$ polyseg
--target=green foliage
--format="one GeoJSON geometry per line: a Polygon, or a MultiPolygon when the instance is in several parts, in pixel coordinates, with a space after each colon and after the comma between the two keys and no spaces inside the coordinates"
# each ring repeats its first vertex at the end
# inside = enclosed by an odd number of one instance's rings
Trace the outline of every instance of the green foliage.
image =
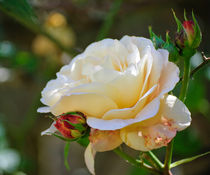
{"type": "Polygon", "coordinates": [[[180,57],[179,52],[177,48],[170,38],[169,34],[168,33],[167,31],[166,34],[166,41],[163,40],[161,36],[157,36],[152,30],[151,26],[150,25],[149,30],[150,38],[152,41],[156,49],[162,48],[168,50],[169,54],[169,60],[173,62],[176,62],[179,58],[180,57]]]}
{"type": "Polygon", "coordinates": [[[38,21],[36,16],[33,10],[27,0],[1,0],[0,2],[0,6],[1,10],[2,10],[9,15],[15,18],[19,21],[26,24],[34,25],[38,24],[38,21]]]}
{"type": "Polygon", "coordinates": [[[200,104],[202,103],[203,99],[205,99],[205,85],[202,80],[202,79],[195,78],[195,79],[190,81],[188,93],[187,92],[186,104],[192,112],[193,111],[200,111],[200,106],[201,108],[200,104]],[[198,85],[199,83],[199,87],[198,85]]]}
{"type": "Polygon", "coordinates": [[[0,60],[9,67],[20,69],[25,72],[28,73],[33,73],[37,70],[38,66],[38,59],[35,55],[30,52],[24,51],[19,50],[13,43],[7,41],[3,41],[1,42],[0,43],[0,60]]]}
{"type": "Polygon", "coordinates": [[[181,132],[178,132],[175,138],[174,149],[174,153],[177,155],[182,155],[183,157],[186,156],[190,156],[201,150],[201,142],[198,135],[197,134],[194,129],[190,128],[187,129],[181,132]]]}

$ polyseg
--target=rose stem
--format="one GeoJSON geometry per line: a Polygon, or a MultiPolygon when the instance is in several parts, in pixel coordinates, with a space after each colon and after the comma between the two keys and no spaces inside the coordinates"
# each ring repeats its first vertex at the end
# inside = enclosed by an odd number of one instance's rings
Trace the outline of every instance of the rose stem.
{"type": "MultiPolygon", "coordinates": [[[[190,77],[190,58],[195,54],[196,50],[194,49],[187,48],[183,50],[184,64],[184,73],[182,85],[180,94],[179,99],[184,102],[185,101],[188,88],[190,77]]],[[[164,164],[164,175],[171,175],[170,168],[172,158],[173,148],[174,139],[172,139],[172,140],[168,145],[166,151],[165,161],[164,164]]]]}

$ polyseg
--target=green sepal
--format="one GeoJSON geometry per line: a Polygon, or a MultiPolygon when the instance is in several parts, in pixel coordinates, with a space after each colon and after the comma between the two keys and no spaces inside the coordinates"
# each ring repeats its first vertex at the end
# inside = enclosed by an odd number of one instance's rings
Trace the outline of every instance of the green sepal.
{"type": "Polygon", "coordinates": [[[202,38],[202,34],[200,28],[193,12],[192,10],[192,16],[194,24],[194,30],[195,34],[193,35],[195,35],[194,40],[191,46],[192,48],[196,48],[200,45],[202,38]]]}
{"type": "Polygon", "coordinates": [[[163,46],[165,42],[162,38],[161,36],[157,36],[152,30],[152,28],[153,27],[149,26],[149,30],[150,38],[152,41],[156,49],[161,48],[163,47],[161,46],[163,46]]]}
{"type": "Polygon", "coordinates": [[[177,33],[181,32],[183,29],[183,27],[181,21],[177,18],[175,13],[173,9],[172,8],[172,12],[177,25],[177,33]]]}
{"type": "Polygon", "coordinates": [[[179,165],[187,163],[199,158],[206,155],[210,154],[210,151],[207,152],[196,156],[195,156],[188,158],[183,159],[175,162],[170,165],[170,168],[173,168],[179,165]]]}
{"type": "Polygon", "coordinates": [[[77,130],[80,132],[84,132],[86,129],[87,128],[82,125],[84,124],[77,123],[79,124],[75,124],[67,120],[63,120],[61,121],[65,121],[72,126],[76,128],[74,129],[77,130]]]}
{"type": "Polygon", "coordinates": [[[184,20],[187,21],[188,21],[186,14],[186,10],[184,8],[184,20]]]}
{"type": "Polygon", "coordinates": [[[169,60],[173,62],[176,62],[180,56],[179,53],[178,49],[177,48],[173,42],[172,42],[168,33],[167,31],[166,34],[166,41],[163,46],[163,48],[168,50],[169,52],[169,60]]]}
{"type": "Polygon", "coordinates": [[[90,141],[89,140],[90,128],[88,128],[82,137],[81,137],[77,140],[77,144],[78,142],[81,146],[86,147],[87,147],[90,141]]]}
{"type": "Polygon", "coordinates": [[[54,133],[49,133],[52,135],[62,140],[70,142],[77,141],[78,139],[79,138],[69,139],[64,137],[58,134],[54,133]]]}
{"type": "Polygon", "coordinates": [[[67,170],[70,171],[70,167],[68,161],[69,150],[70,146],[70,142],[66,142],[64,150],[64,164],[67,170]]]}

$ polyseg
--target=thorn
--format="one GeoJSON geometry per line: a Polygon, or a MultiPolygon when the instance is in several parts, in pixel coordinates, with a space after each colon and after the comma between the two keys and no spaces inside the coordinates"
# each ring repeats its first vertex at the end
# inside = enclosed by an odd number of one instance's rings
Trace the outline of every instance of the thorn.
{"type": "Polygon", "coordinates": [[[204,62],[210,60],[210,57],[206,57],[204,53],[205,52],[201,52],[202,56],[204,62]]]}

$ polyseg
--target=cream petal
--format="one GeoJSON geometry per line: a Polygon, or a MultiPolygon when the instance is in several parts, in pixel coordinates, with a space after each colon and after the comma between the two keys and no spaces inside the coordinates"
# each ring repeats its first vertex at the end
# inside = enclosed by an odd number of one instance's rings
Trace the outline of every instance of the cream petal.
{"type": "Polygon", "coordinates": [[[164,105],[161,105],[161,112],[162,116],[166,118],[171,120],[172,124],[172,127],[180,131],[190,126],[191,122],[191,114],[190,112],[183,102],[181,101],[176,97],[172,95],[166,95],[164,99],[164,105]]]}
{"type": "Polygon", "coordinates": [[[126,129],[122,129],[121,132],[121,137],[124,143],[128,145],[130,147],[136,150],[144,151],[148,151],[150,150],[159,148],[163,146],[167,146],[167,145],[176,134],[176,130],[164,125],[160,124],[156,124],[148,127],[140,127],[135,130],[132,130],[130,131],[126,129]]]}
{"type": "Polygon", "coordinates": [[[94,161],[96,153],[96,152],[92,147],[91,142],[87,147],[84,154],[85,162],[86,165],[89,171],[92,175],[95,175],[95,170],[94,166],[95,162],[94,164],[95,161],[94,161]]]}
{"type": "Polygon", "coordinates": [[[59,102],[52,106],[51,111],[53,114],[57,116],[63,113],[75,111],[79,111],[83,113],[88,116],[93,116],[97,118],[98,117],[102,117],[104,113],[112,109],[114,109],[118,108],[117,104],[111,99],[103,95],[101,95],[93,93],[75,93],[68,96],[67,95],[62,97],[59,101],[59,102]]]}
{"type": "Polygon", "coordinates": [[[46,107],[41,107],[37,109],[37,112],[40,113],[49,113],[50,111],[50,107],[48,107],[44,106],[46,107]]]}
{"type": "MultiPolygon", "coordinates": [[[[135,123],[145,120],[152,117],[156,115],[159,109],[160,101],[160,97],[158,97],[144,107],[136,116],[134,112],[134,114],[135,118],[129,119],[115,119],[109,120],[99,119],[92,117],[88,117],[87,120],[88,125],[94,128],[101,130],[114,130],[122,128],[132,124],[135,123]]],[[[132,114],[132,108],[128,108],[130,109],[120,109],[115,113],[116,115],[120,113],[121,112],[126,112],[123,114],[132,114]]],[[[148,92],[149,93],[144,95],[141,100],[147,97],[150,93],[154,91],[155,87],[148,92]]]]}
{"type": "Polygon", "coordinates": [[[146,100],[148,97],[149,96],[154,92],[157,86],[153,86],[144,96],[140,98],[136,104],[132,107],[131,108],[115,109],[109,111],[104,114],[102,118],[106,120],[115,119],[129,119],[136,118],[136,117],[139,112],[144,107],[146,100]]]}
{"type": "Polygon", "coordinates": [[[168,62],[163,68],[159,82],[160,86],[160,90],[161,94],[163,94],[167,93],[172,90],[173,90],[173,89],[179,80],[179,69],[174,63],[170,62],[168,62]]]}
{"type": "Polygon", "coordinates": [[[129,48],[129,43],[132,43],[137,46],[137,47],[139,51],[141,59],[142,58],[146,52],[145,53],[145,48],[149,46],[153,50],[155,49],[152,42],[151,41],[151,40],[141,37],[129,36],[125,36],[119,41],[129,48]]]}
{"type": "Polygon", "coordinates": [[[44,135],[51,135],[57,131],[56,127],[53,125],[57,122],[54,121],[51,125],[50,128],[49,128],[42,132],[41,133],[42,137],[44,135]]]}
{"type": "Polygon", "coordinates": [[[108,97],[114,101],[118,106],[120,102],[120,97],[118,93],[118,89],[112,86],[107,83],[93,82],[94,83],[83,84],[74,88],[71,89],[68,94],[70,95],[76,93],[93,93],[108,97]]]}
{"type": "Polygon", "coordinates": [[[103,131],[95,129],[91,129],[91,130],[90,134],[89,139],[92,145],[93,149],[97,151],[97,152],[101,152],[108,151],[112,150],[116,148],[122,144],[122,141],[120,137],[120,132],[119,130],[111,131],[103,131]]]}
{"type": "Polygon", "coordinates": [[[121,42],[115,39],[106,39],[99,41],[91,44],[87,47],[84,53],[85,54],[89,56],[92,56],[101,58],[106,57],[110,57],[114,59],[117,57],[117,59],[121,59],[119,60],[124,61],[126,58],[128,54],[127,50],[121,42]]]}
{"type": "Polygon", "coordinates": [[[151,87],[155,84],[157,84],[159,80],[162,73],[162,70],[164,66],[165,66],[168,61],[168,56],[169,54],[167,50],[159,49],[157,50],[155,50],[151,51],[152,56],[153,60],[153,62],[150,75],[149,82],[149,87],[151,87]]]}
{"type": "Polygon", "coordinates": [[[142,132],[140,131],[134,131],[126,132],[126,130],[121,130],[120,134],[121,138],[125,144],[132,148],[136,150],[144,151],[148,151],[150,150],[146,147],[145,146],[145,141],[142,135],[142,132]]]}
{"type": "Polygon", "coordinates": [[[148,81],[152,68],[153,62],[153,58],[150,52],[151,52],[151,48],[149,46],[144,49],[147,50],[144,56],[141,60],[140,65],[140,74],[141,76],[140,81],[141,79],[140,85],[142,85],[142,87],[138,87],[141,89],[140,96],[140,97],[144,94],[145,94],[148,89],[150,89],[148,81]]]}
{"type": "Polygon", "coordinates": [[[159,110],[157,114],[157,115],[150,119],[143,122],[137,123],[136,123],[134,127],[133,125],[126,128],[121,129],[121,137],[123,141],[124,142],[129,146],[137,150],[146,151],[158,148],[164,146],[166,146],[176,134],[176,132],[184,129],[190,125],[191,121],[190,113],[186,106],[176,97],[171,95],[166,95],[162,98],[160,102],[161,102],[159,110]]]}
{"type": "Polygon", "coordinates": [[[42,95],[41,102],[46,105],[51,106],[52,106],[58,102],[63,95],[69,91],[69,89],[70,89],[81,84],[86,83],[86,80],[82,79],[78,81],[74,81],[70,79],[69,79],[63,75],[59,74],[57,78],[57,79],[52,80],[48,82],[46,86],[41,93],[42,95]]]}

